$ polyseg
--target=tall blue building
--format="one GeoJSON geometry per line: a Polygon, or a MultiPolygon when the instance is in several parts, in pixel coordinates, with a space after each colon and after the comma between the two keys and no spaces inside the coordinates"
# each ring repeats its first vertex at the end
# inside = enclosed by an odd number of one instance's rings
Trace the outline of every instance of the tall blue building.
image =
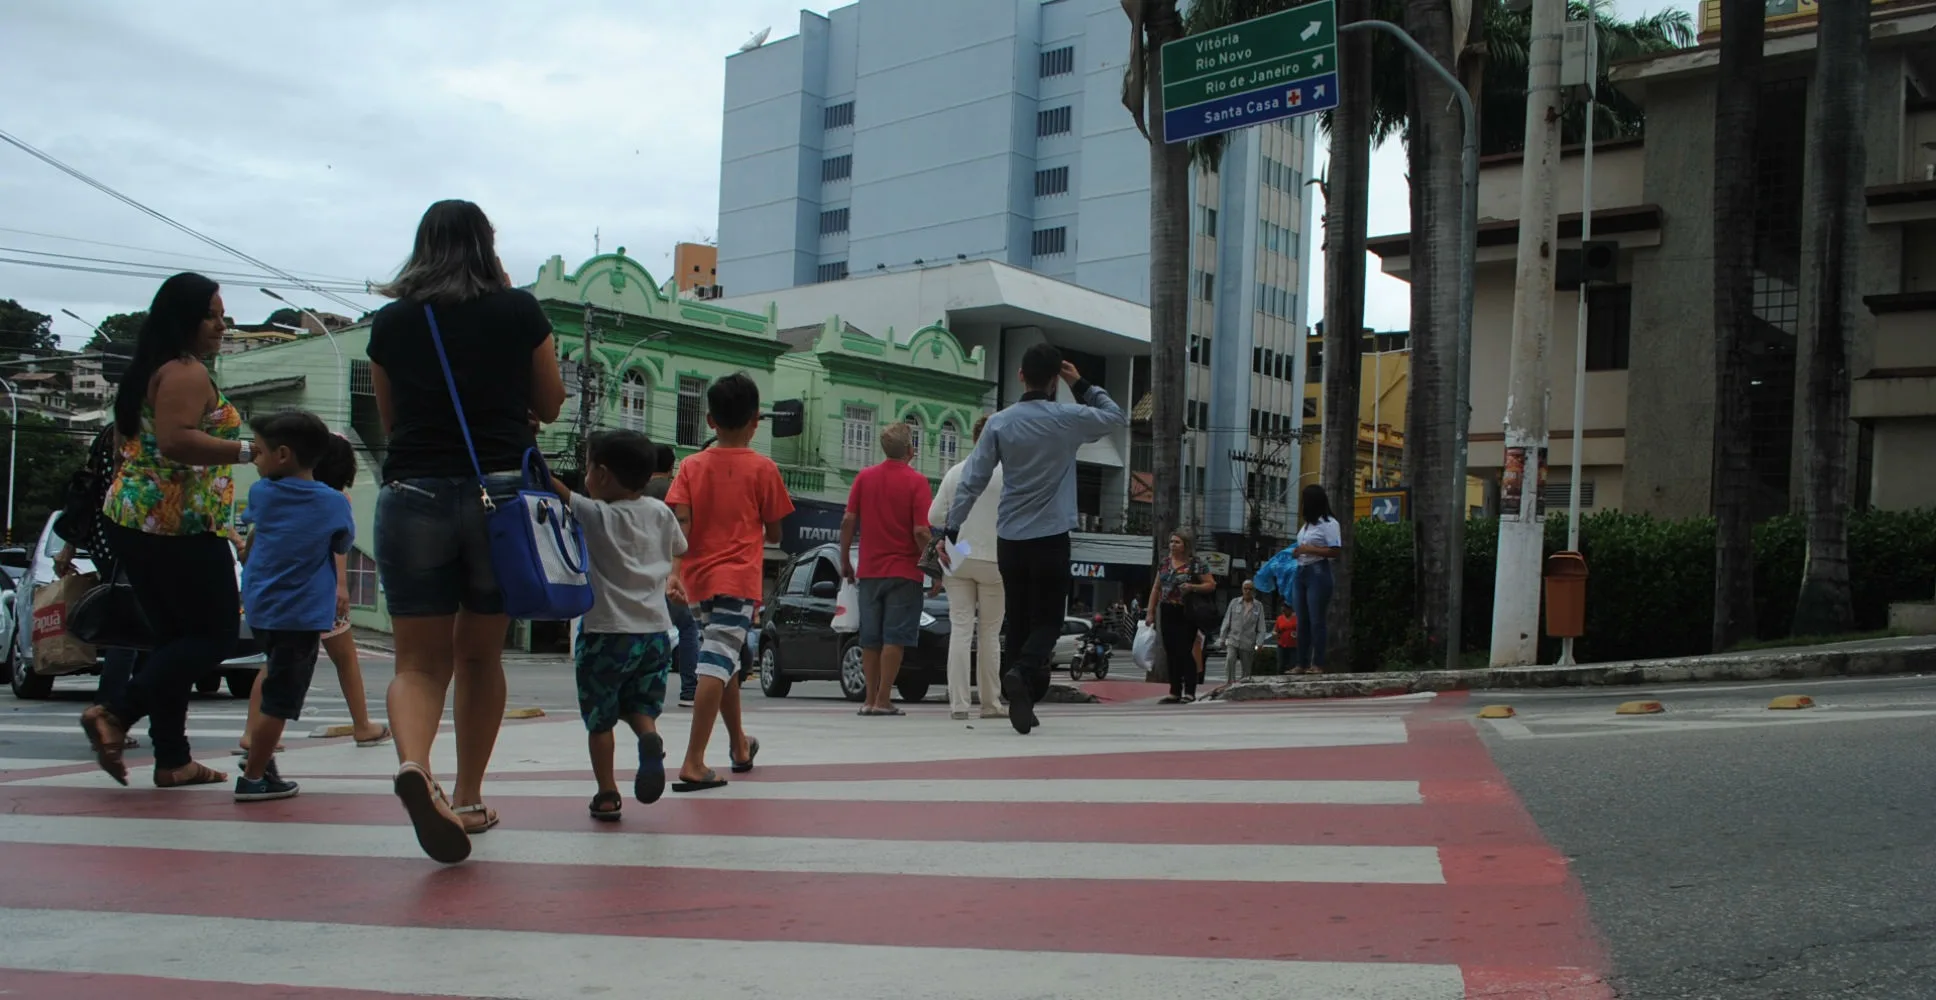
{"type": "MultiPolygon", "coordinates": [[[[1149,148],[1121,101],[1130,27],[1119,0],[862,0],[824,15],[802,12],[799,33],[727,58],[721,175],[718,280],[725,294],[738,296],[961,259],[991,258],[1146,306],[1149,292],[1149,148]]],[[[1232,135],[1219,171],[1193,171],[1189,398],[1184,473],[1187,518],[1205,532],[1242,532],[1255,500],[1268,527],[1281,528],[1284,502],[1299,477],[1298,450],[1275,437],[1302,427],[1306,295],[1312,240],[1305,194],[1314,163],[1311,122],[1264,125],[1232,135]],[[1246,495],[1246,476],[1261,476],[1246,495]]],[[[1139,398],[1148,386],[1146,364],[1134,380],[1139,398]]]]}

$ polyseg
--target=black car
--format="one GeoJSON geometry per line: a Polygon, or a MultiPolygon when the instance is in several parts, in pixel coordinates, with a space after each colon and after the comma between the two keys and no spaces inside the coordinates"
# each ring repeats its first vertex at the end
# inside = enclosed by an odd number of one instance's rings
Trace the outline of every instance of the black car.
{"type": "MultiPolygon", "coordinates": [[[[760,639],[757,668],[763,693],[774,698],[786,697],[795,681],[836,680],[850,702],[865,698],[865,682],[856,634],[835,632],[831,627],[840,588],[837,545],[828,544],[799,555],[784,568],[765,615],[760,639]]],[[[950,627],[947,604],[943,597],[929,597],[924,604],[918,644],[906,650],[895,688],[905,702],[920,702],[934,685],[945,686],[950,627]]]]}

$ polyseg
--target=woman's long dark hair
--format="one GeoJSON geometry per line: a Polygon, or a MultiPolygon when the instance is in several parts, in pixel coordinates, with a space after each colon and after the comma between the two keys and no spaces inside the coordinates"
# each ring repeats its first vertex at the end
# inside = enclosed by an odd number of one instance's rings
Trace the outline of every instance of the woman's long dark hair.
{"type": "Polygon", "coordinates": [[[1322,486],[1314,483],[1305,487],[1301,494],[1301,507],[1300,514],[1303,524],[1314,525],[1326,519],[1334,519],[1328,495],[1322,486]]]}
{"type": "Polygon", "coordinates": [[[421,219],[410,256],[393,281],[376,289],[379,293],[392,298],[422,303],[448,304],[469,301],[506,287],[494,247],[494,230],[482,209],[472,202],[453,199],[433,203],[421,219]]]}
{"type": "Polygon", "coordinates": [[[170,277],[158,289],[139,331],[132,357],[117,389],[114,405],[115,425],[125,438],[139,435],[141,416],[153,375],[164,365],[196,354],[196,343],[201,323],[208,317],[211,301],[220,289],[218,283],[200,274],[185,272],[170,277]]]}

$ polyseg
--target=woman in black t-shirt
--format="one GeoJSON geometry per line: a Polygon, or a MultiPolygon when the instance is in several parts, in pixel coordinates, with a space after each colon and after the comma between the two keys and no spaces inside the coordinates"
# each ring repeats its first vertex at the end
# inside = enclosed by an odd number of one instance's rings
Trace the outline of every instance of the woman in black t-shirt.
{"type": "Polygon", "coordinates": [[[394,789],[409,813],[421,847],[434,859],[451,864],[469,856],[469,837],[495,827],[498,816],[481,802],[482,779],[501,723],[506,696],[501,653],[507,622],[492,566],[480,488],[426,313],[433,312],[489,495],[501,499],[515,494],[523,455],[535,443],[535,426],[557,419],[565,394],[549,323],[532,294],[512,286],[495,254],[493,229],[481,209],[471,202],[451,200],[432,204],[420,223],[413,252],[396,279],[379,291],[397,300],[375,314],[368,347],[375,399],[389,440],[375,522],[375,554],[395,632],[396,675],[387,692],[390,721],[400,762],[394,789]],[[453,676],[456,681],[457,784],[452,803],[429,773],[430,752],[453,676]]]}

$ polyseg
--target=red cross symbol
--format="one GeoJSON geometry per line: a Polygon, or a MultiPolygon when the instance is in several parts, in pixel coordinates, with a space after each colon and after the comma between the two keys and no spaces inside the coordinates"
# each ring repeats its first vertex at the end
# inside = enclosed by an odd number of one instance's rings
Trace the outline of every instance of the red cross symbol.
{"type": "Polygon", "coordinates": [[[1287,93],[1287,101],[1290,106],[1295,107],[1300,106],[1302,102],[1302,93],[1301,88],[1292,88],[1287,93]]]}

